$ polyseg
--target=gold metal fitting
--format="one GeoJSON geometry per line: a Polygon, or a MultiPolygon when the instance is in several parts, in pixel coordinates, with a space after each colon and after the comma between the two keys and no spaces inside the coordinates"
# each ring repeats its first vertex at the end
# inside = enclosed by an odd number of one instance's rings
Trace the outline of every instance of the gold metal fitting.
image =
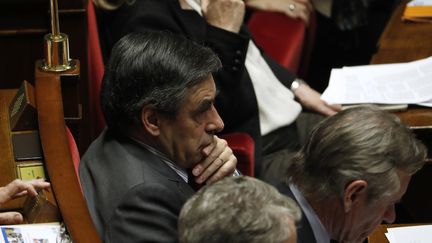
{"type": "Polygon", "coordinates": [[[60,72],[75,68],[75,62],[69,58],[69,43],[67,34],[60,33],[59,23],[58,16],[58,5],[57,0],[50,0],[51,20],[51,33],[44,36],[45,43],[44,48],[45,59],[42,62],[40,68],[45,71],[60,72]]]}
{"type": "Polygon", "coordinates": [[[69,42],[67,34],[60,33],[56,35],[52,35],[51,33],[44,36],[45,43],[44,48],[45,59],[42,61],[41,69],[47,71],[59,72],[64,71],[71,69],[75,67],[74,61],[70,59],[69,54],[69,42]]]}

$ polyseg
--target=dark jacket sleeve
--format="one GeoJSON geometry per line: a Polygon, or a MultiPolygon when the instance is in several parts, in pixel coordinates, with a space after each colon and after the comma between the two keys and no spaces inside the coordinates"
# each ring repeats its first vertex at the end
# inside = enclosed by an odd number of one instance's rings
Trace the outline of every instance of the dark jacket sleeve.
{"type": "Polygon", "coordinates": [[[127,242],[178,242],[177,225],[178,215],[186,199],[177,192],[175,192],[162,184],[154,184],[137,186],[130,190],[124,197],[107,224],[104,238],[104,242],[110,243],[127,242]]]}

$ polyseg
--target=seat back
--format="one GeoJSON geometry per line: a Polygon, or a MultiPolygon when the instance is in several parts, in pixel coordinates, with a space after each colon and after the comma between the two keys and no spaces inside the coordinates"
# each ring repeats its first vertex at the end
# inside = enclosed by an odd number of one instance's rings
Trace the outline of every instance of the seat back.
{"type": "Polygon", "coordinates": [[[80,181],[79,174],[79,170],[80,156],[78,148],[74,138],[71,132],[67,126],[65,127],[66,131],[66,135],[69,143],[69,148],[71,153],[72,159],[74,166],[75,172],[77,176],[79,183],[80,181]]]}
{"type": "Polygon", "coordinates": [[[245,133],[229,133],[222,136],[227,141],[229,146],[233,151],[234,155],[236,156],[238,161],[237,168],[243,175],[252,176],[253,178],[254,174],[255,158],[254,159],[255,144],[253,138],[249,134],[245,133]]]}
{"type": "Polygon", "coordinates": [[[88,1],[87,7],[88,39],[88,80],[89,102],[89,107],[92,132],[92,137],[94,138],[98,136],[105,126],[105,122],[103,114],[101,109],[99,96],[104,72],[104,67],[103,58],[101,50],[96,17],[94,6],[92,1],[88,1]]]}
{"type": "Polygon", "coordinates": [[[314,14],[311,15],[309,26],[307,26],[302,20],[290,18],[281,13],[262,11],[255,11],[252,15],[248,23],[248,27],[256,43],[271,57],[281,65],[287,68],[291,71],[297,74],[306,72],[299,70],[307,67],[311,50],[313,46],[315,27],[315,21],[314,14]]]}

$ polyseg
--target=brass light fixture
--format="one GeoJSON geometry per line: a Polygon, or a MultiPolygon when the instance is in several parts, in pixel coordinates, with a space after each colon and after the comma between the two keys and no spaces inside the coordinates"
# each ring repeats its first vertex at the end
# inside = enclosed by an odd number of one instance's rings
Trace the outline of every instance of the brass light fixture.
{"type": "Polygon", "coordinates": [[[40,68],[45,71],[58,72],[69,70],[75,68],[75,64],[74,60],[70,59],[69,54],[69,43],[68,36],[65,34],[60,32],[58,16],[58,7],[57,0],[50,0],[51,20],[51,33],[45,35],[44,38],[45,42],[44,46],[44,50],[45,58],[42,62],[40,68]]]}

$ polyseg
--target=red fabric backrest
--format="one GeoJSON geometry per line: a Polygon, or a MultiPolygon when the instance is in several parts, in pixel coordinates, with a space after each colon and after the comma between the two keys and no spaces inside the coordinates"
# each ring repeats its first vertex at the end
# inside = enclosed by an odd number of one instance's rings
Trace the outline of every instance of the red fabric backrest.
{"type": "Polygon", "coordinates": [[[68,139],[70,152],[71,152],[72,160],[73,161],[76,175],[77,175],[78,181],[80,181],[79,174],[79,170],[80,156],[79,151],[74,138],[71,132],[67,126],[65,127],[66,131],[66,135],[68,139]]]}
{"type": "Polygon", "coordinates": [[[280,64],[285,67],[294,72],[297,72],[300,64],[306,28],[304,22],[298,19],[292,19],[281,13],[261,11],[255,11],[252,15],[248,23],[248,26],[256,42],[264,51],[266,53],[280,64]]]}
{"type": "Polygon", "coordinates": [[[99,97],[104,70],[104,66],[102,54],[99,39],[96,16],[93,4],[91,0],[89,0],[87,7],[88,41],[88,74],[89,106],[91,123],[92,125],[93,137],[96,137],[103,130],[105,126],[105,122],[103,114],[100,105],[100,99],[99,97]]]}
{"type": "Polygon", "coordinates": [[[229,146],[233,151],[234,155],[236,156],[238,161],[237,168],[243,175],[254,176],[254,168],[255,164],[254,155],[254,141],[251,136],[246,133],[230,133],[220,136],[226,140],[227,140],[229,146]]]}
{"type": "Polygon", "coordinates": [[[310,57],[314,44],[316,25],[316,19],[314,11],[311,13],[308,26],[302,21],[298,19],[293,19],[281,13],[261,11],[255,11],[252,15],[248,23],[248,26],[258,46],[262,48],[267,54],[280,64],[302,77],[306,76],[310,57]]]}

